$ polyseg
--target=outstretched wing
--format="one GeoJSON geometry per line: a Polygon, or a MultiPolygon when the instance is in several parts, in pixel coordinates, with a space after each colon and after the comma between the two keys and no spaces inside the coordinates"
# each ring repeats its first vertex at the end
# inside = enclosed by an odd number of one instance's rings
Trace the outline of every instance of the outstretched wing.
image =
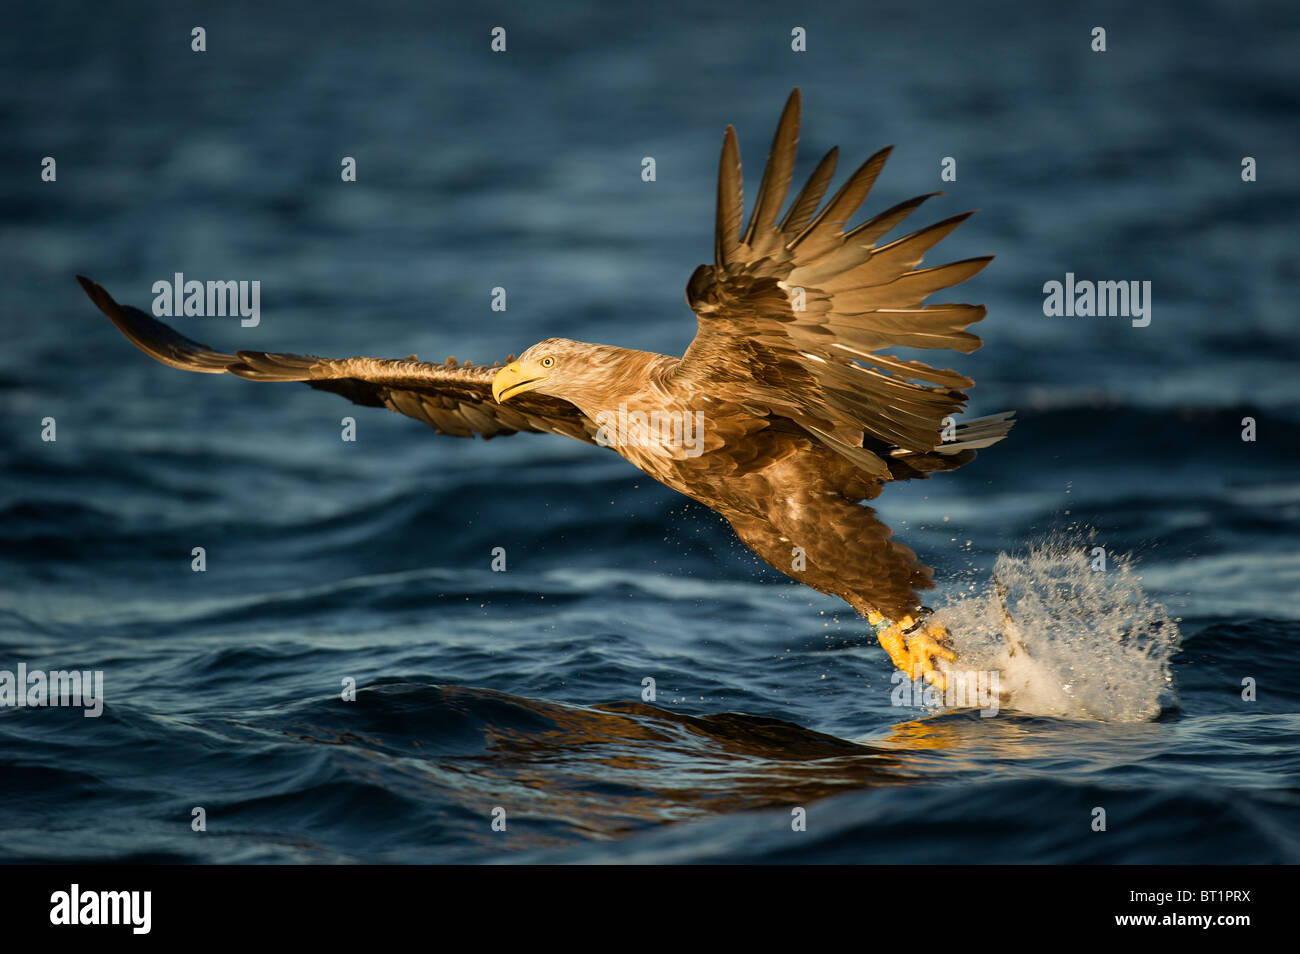
{"type": "Polygon", "coordinates": [[[148,355],[169,366],[202,373],[229,373],[252,381],[303,382],[316,389],[337,393],[362,406],[384,407],[425,422],[439,432],[458,437],[481,436],[485,438],[524,431],[560,434],[594,444],[595,427],[571,403],[534,392],[522,394],[505,405],[494,402],[490,386],[499,366],[476,366],[449,358],[444,365],[409,359],[396,360],[362,357],[331,359],[300,355],[242,351],[232,354],[217,352],[182,335],[138,309],[118,304],[99,284],[78,275],[82,288],[128,339],[148,355]]]}
{"type": "Polygon", "coordinates": [[[828,152],[781,219],[795,164],[801,96],[795,88],[781,116],[750,222],[742,235],[741,167],[734,128],[727,127],[720,161],[714,264],[699,266],[688,285],[687,298],[698,319],[698,333],[677,367],[678,382],[706,390],[721,388],[740,401],[792,419],[865,470],[883,477],[889,472],[879,454],[954,452],[995,443],[1012,426],[1008,415],[981,420],[979,437],[939,446],[943,418],[964,408],[969,377],[881,352],[894,347],[949,349],[965,353],[978,349],[981,340],[964,329],[985,315],[983,305],[922,303],[929,294],[972,277],[992,259],[989,255],[931,268],[917,268],[924,254],[972,213],[957,215],[879,247],[875,243],[930,196],[921,196],[888,209],[848,232],[844,227],[866,197],[891,150],[880,150],[859,168],[821,210],[817,211],[835,169],[837,149],[828,152]]]}

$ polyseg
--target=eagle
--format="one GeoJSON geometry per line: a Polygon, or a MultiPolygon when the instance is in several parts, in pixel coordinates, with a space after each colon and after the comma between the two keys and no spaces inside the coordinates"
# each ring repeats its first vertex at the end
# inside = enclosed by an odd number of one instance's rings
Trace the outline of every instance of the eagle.
{"type": "Polygon", "coordinates": [[[360,357],[338,359],[259,351],[215,352],[133,307],[118,304],[98,283],[76,276],[89,297],[133,344],[163,364],[198,373],[227,374],[257,382],[295,382],[418,419],[444,435],[488,438],[524,432],[555,434],[611,448],[652,478],[715,511],[730,524],[740,541],[776,570],[825,594],[841,598],[865,619],[894,665],[911,677],[944,686],[942,660],[955,661],[946,632],[917,594],[934,587],[933,572],[865,505],[887,484],[960,468],[1011,430],[1014,411],[959,422],[972,381],[959,373],[887,353],[900,348],[973,352],[982,341],[966,329],[987,314],[982,304],[924,303],[929,295],[971,278],[988,264],[992,255],[921,268],[922,256],[973,213],[955,215],[884,244],[879,241],[936,192],[900,203],[848,229],[884,166],[892,147],[874,153],[822,204],[836,168],[838,147],[826,153],[787,208],[800,127],[801,95],[797,87],[784,105],[749,221],[743,229],[742,169],[734,127],[724,133],[717,186],[713,263],[698,266],[686,286],[686,298],[697,319],[697,335],[681,357],[551,337],[492,365],[360,357]]]}

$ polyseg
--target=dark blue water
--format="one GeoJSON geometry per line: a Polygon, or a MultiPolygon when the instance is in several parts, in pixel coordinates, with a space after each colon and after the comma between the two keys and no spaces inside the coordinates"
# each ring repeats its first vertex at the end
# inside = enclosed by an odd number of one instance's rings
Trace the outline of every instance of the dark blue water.
{"type": "MultiPolygon", "coordinates": [[[[70,708],[0,709],[0,860],[247,862],[457,861],[1300,862],[1300,552],[1300,349],[1296,338],[1300,13],[1289,4],[1102,5],[1087,13],[962,5],[652,6],[621,13],[552,2],[530,11],[491,6],[305,4],[193,10],[185,4],[11,4],[1,45],[0,669],[103,669],[106,707],[98,720],[70,708]],[[983,351],[938,362],[974,375],[973,411],[1020,410],[1013,435],[961,472],[887,491],[877,509],[938,572],[937,606],[983,586],[995,559],[1044,539],[1133,555],[1142,598],[1177,619],[1182,649],[1169,661],[1176,697],[1146,721],[1112,721],[1080,708],[1005,707],[997,716],[892,706],[889,661],[848,608],[765,569],[712,513],[653,483],[607,450],[529,434],[485,443],[438,437],[417,422],[301,388],[179,373],[139,355],[84,298],[72,275],[88,273],[124,301],[148,307],[151,283],[174,274],[262,281],[262,324],[179,318],[180,330],[218,348],[495,360],[552,334],[680,354],[695,330],[680,289],[712,249],[714,171],[723,127],[738,126],[751,196],[781,103],[794,84],[805,91],[800,175],[837,142],[848,168],[885,143],[897,146],[866,211],[943,187],[916,223],[981,208],[929,261],[998,254],[957,298],[988,303],[983,351]],[[1153,282],[1152,322],[1043,316],[1042,285],[1071,271],[1081,278],[1153,282]],[[491,54],[489,30],[507,27],[508,53],[491,54]],[[789,51],[791,27],[808,28],[808,52],[789,51]],[[339,182],[341,157],[357,158],[358,182],[339,182]],[[942,157],[958,159],[957,182],[938,181],[942,157]],[[343,415],[357,417],[358,441],[338,439],[343,415]],[[189,51],[194,25],[207,28],[208,52],[189,51]],[[508,288],[508,311],[489,310],[492,287],[508,288]],[[57,182],[40,181],[41,157],[57,158],[57,182]],[[1095,25],[1108,29],[1105,54],[1088,49],[1095,25]],[[657,182],[640,180],[642,157],[657,158],[657,182]],[[1242,157],[1258,161],[1258,181],[1241,181],[1242,157]],[[791,831],[791,808],[807,809],[807,831],[791,831]],[[57,419],[57,442],[41,441],[42,418],[57,419]],[[505,574],[489,567],[496,546],[509,554],[505,574]],[[202,546],[208,570],[191,572],[191,549],[202,546]],[[191,831],[193,808],[205,808],[207,832],[191,831]],[[1242,418],[1255,418],[1258,440],[1242,441],[1242,418]]],[[[1078,678],[1116,679],[1133,665],[1119,650],[1076,662],[1078,678]]],[[[1036,646],[1063,639],[1047,617],[1024,621],[1036,646]]]]}

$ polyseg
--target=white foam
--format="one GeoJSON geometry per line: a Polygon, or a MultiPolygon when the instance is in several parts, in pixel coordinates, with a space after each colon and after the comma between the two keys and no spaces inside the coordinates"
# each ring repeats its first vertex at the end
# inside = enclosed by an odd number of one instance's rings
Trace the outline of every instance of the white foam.
{"type": "Polygon", "coordinates": [[[1179,647],[1180,631],[1162,606],[1146,597],[1130,558],[1107,553],[1104,570],[1094,571],[1093,540],[1056,536],[1020,555],[1000,554],[994,568],[994,579],[971,594],[938,610],[934,619],[948,628],[958,662],[944,665],[961,670],[998,669],[1003,707],[1024,713],[1111,722],[1147,722],[1177,703],[1169,661],[1179,647]],[[1006,589],[1001,595],[995,580],[1006,589]]]}

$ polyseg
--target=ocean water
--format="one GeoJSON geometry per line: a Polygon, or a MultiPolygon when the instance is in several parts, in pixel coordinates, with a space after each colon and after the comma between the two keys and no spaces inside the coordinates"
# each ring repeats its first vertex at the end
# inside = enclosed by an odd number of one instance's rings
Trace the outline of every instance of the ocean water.
{"type": "Polygon", "coordinates": [[[0,46],[0,278],[0,668],[103,670],[103,715],[67,708],[0,708],[0,861],[1161,863],[1300,862],[1300,467],[1296,220],[1300,212],[1300,12],[1287,3],[1100,5],[1084,13],[1003,5],[685,5],[597,11],[563,1],[538,7],[314,4],[255,6],[12,4],[0,46]],[[176,318],[180,331],[219,348],[495,360],[556,335],[680,354],[695,331],[681,288],[711,252],[716,156],[726,124],[737,126],[751,196],[781,104],[795,84],[805,94],[800,176],[835,143],[848,169],[884,144],[897,145],[865,211],[941,188],[913,223],[981,209],[926,260],[999,256],[955,297],[988,304],[982,351],[937,362],[973,375],[972,412],[1019,411],[1013,434],[960,472],[886,490],[876,509],[937,572],[933,595],[966,667],[999,671],[996,715],[904,692],[866,626],[846,607],[763,567],[714,514],[652,482],[609,451],[537,434],[467,442],[306,388],[175,372],[143,357],[85,300],[72,275],[89,274],[122,301],[148,308],[153,282],[173,275],[261,281],[262,322],[176,318]],[[1151,281],[1151,322],[1043,315],[1043,284],[1078,279],[1151,281]],[[341,157],[357,159],[358,182],[340,182],[341,157]],[[492,27],[507,28],[507,52],[489,51],[492,27]],[[340,441],[341,417],[356,417],[358,441],[340,441]],[[807,52],[790,51],[793,27],[807,28],[807,52]],[[942,158],[956,158],[957,181],[939,181],[942,158]],[[189,50],[196,25],[207,29],[207,52],[189,50]],[[495,286],[508,289],[508,310],[489,309],[495,286]],[[1107,29],[1107,52],[1089,49],[1096,25],[1107,29]],[[491,571],[492,548],[506,548],[507,572],[491,571]],[[56,158],[57,181],[40,181],[44,156],[56,158]]]}

